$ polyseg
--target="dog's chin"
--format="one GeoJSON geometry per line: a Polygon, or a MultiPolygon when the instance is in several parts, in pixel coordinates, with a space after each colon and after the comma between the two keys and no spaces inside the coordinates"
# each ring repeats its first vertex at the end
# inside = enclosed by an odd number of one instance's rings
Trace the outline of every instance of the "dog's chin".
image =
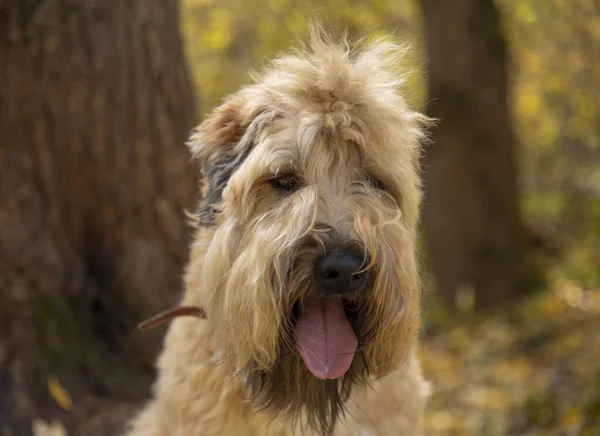
{"type": "Polygon", "coordinates": [[[367,384],[369,373],[367,363],[362,352],[360,333],[361,318],[359,310],[360,302],[354,299],[335,296],[327,299],[315,298],[297,302],[293,306],[287,326],[282,333],[281,344],[281,356],[270,371],[261,370],[251,364],[246,369],[246,388],[252,404],[257,408],[276,414],[288,415],[292,421],[298,419],[301,413],[309,426],[321,434],[330,434],[339,418],[344,414],[345,404],[354,386],[367,384]],[[307,344],[308,338],[303,339],[302,334],[309,334],[311,329],[318,329],[321,321],[323,328],[337,328],[338,332],[330,332],[342,336],[337,348],[350,346],[349,350],[328,349],[322,342],[327,337],[313,338],[317,344],[307,344]],[[307,314],[307,310],[327,312],[322,320],[302,319],[316,317],[315,313],[307,314]],[[343,357],[330,356],[329,361],[323,362],[325,354],[342,350],[343,357]],[[356,344],[351,343],[352,335],[357,340],[356,344]],[[298,333],[303,328],[309,332],[298,333]]]}

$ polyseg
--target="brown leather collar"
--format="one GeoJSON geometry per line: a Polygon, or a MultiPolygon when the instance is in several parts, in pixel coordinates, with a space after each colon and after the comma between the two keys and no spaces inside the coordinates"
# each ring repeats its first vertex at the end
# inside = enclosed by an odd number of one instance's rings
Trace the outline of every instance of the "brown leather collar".
{"type": "Polygon", "coordinates": [[[154,316],[138,324],[138,329],[144,332],[154,328],[177,317],[184,316],[194,316],[202,319],[206,319],[206,312],[204,308],[197,306],[182,306],[169,309],[154,316]]]}

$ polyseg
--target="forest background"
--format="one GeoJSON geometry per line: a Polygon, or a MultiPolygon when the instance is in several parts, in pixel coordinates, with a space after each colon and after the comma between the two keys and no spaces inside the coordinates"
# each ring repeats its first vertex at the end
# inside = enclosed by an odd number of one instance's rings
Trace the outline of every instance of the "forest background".
{"type": "Polygon", "coordinates": [[[421,257],[425,285],[423,343],[420,353],[433,390],[426,421],[428,435],[597,435],[600,428],[600,65],[600,3],[596,0],[422,0],[418,1],[358,0],[181,0],[0,0],[0,209],[0,435],[114,435],[148,396],[164,328],[144,335],[134,329],[138,321],[176,303],[181,291],[181,273],[186,261],[190,234],[183,211],[195,207],[197,171],[183,145],[188,133],[227,94],[249,82],[248,69],[259,69],[269,58],[306,36],[307,19],[316,17],[335,30],[369,38],[389,34],[411,46],[400,74],[409,72],[406,91],[411,106],[440,120],[424,153],[425,203],[423,208],[421,257]]]}

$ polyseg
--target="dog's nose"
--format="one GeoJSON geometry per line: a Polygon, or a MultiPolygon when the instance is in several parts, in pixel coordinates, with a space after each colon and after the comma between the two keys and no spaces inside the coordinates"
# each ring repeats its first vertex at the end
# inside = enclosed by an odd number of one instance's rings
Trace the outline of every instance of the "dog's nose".
{"type": "Polygon", "coordinates": [[[332,294],[341,294],[360,290],[365,284],[367,280],[368,271],[360,271],[365,260],[364,255],[361,251],[355,250],[337,250],[319,257],[316,261],[314,274],[316,280],[325,292],[332,294]]]}

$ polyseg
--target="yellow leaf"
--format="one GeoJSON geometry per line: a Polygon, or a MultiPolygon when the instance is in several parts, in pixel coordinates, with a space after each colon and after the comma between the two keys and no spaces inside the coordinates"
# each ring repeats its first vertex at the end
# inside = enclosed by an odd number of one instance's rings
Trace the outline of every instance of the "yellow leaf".
{"type": "Polygon", "coordinates": [[[289,10],[289,0],[269,0],[268,2],[270,7],[274,12],[279,13],[284,13],[288,8],[289,10]]]}
{"type": "Polygon", "coordinates": [[[533,87],[525,87],[521,91],[517,97],[517,101],[518,107],[520,111],[524,117],[531,118],[539,115],[540,111],[542,107],[542,99],[541,101],[539,90],[533,87]]]}
{"type": "Polygon", "coordinates": [[[47,384],[48,390],[51,396],[58,405],[65,410],[70,411],[72,408],[72,401],[69,395],[55,377],[49,377],[47,384]]]}
{"type": "Polygon", "coordinates": [[[452,416],[449,412],[445,411],[436,411],[431,414],[430,420],[430,424],[433,429],[437,431],[445,431],[449,430],[452,425],[453,421],[454,421],[452,416]]]}
{"type": "Polygon", "coordinates": [[[533,24],[536,20],[536,15],[534,10],[528,2],[522,1],[517,4],[516,11],[516,17],[518,21],[527,24],[533,24]]]}
{"type": "Polygon", "coordinates": [[[298,11],[294,11],[291,15],[285,17],[285,22],[286,28],[293,34],[299,34],[306,26],[306,18],[303,14],[298,11]]]}
{"type": "Polygon", "coordinates": [[[581,423],[583,418],[582,411],[577,407],[573,407],[568,410],[563,419],[563,422],[568,429],[573,427],[577,428],[581,423]]]}

